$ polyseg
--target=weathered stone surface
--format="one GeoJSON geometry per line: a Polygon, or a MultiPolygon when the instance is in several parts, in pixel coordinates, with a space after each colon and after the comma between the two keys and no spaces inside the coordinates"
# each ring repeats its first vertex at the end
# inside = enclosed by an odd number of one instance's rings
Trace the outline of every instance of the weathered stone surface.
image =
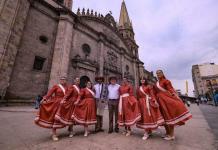
{"type": "Polygon", "coordinates": [[[10,83],[10,78],[12,73],[15,60],[18,49],[18,47],[20,43],[21,38],[23,29],[25,25],[25,21],[28,13],[30,3],[26,0],[21,1],[17,0],[6,0],[5,2],[4,0],[4,5],[1,10],[0,27],[1,28],[0,33],[0,38],[1,43],[0,44],[1,52],[2,52],[0,56],[0,88],[1,90],[7,88],[10,83]]]}
{"type": "MultiPolygon", "coordinates": [[[[105,17],[102,15],[94,15],[91,11],[86,13],[82,13],[82,16],[75,14],[68,9],[64,8],[54,1],[50,0],[41,1],[17,0],[4,0],[0,5],[1,16],[0,17],[0,90],[10,85],[7,89],[7,98],[12,99],[31,99],[40,94],[44,94],[52,86],[58,82],[60,76],[67,76],[70,83],[76,77],[88,76],[93,83],[95,76],[103,75],[107,78],[114,75],[121,79],[122,76],[128,76],[136,86],[140,75],[144,73],[142,65],[139,73],[139,66],[138,47],[135,42],[124,38],[120,33],[112,16],[108,13],[105,17]],[[33,70],[35,55],[45,59],[42,70],[33,70]],[[91,48],[87,51],[81,47],[86,43],[91,48]],[[47,39],[47,43],[40,40],[41,36],[47,39]]],[[[69,9],[73,0],[65,0],[64,3],[69,9]]]]}
{"type": "Polygon", "coordinates": [[[67,76],[68,74],[68,70],[70,59],[71,43],[73,35],[73,23],[72,25],[73,19],[66,15],[65,15],[62,16],[61,14],[60,19],[58,26],[56,39],[53,57],[52,67],[50,76],[49,87],[51,87],[56,84],[57,84],[57,82],[61,76],[67,76]]]}
{"type": "Polygon", "coordinates": [[[23,33],[22,38],[16,58],[12,76],[11,77],[10,86],[7,93],[8,98],[25,98],[27,99],[35,97],[38,94],[43,94],[47,91],[48,83],[51,67],[52,56],[53,52],[53,48],[55,37],[57,26],[57,21],[51,17],[55,15],[49,9],[46,13],[46,10],[43,6],[36,4],[36,8],[32,7],[30,8],[25,26],[23,33]],[[33,67],[35,56],[39,56],[46,59],[43,67],[42,71],[33,70],[33,67]],[[40,35],[46,36],[49,41],[46,43],[42,43],[39,39],[40,35]],[[45,11],[43,13],[41,10],[45,11]]]}

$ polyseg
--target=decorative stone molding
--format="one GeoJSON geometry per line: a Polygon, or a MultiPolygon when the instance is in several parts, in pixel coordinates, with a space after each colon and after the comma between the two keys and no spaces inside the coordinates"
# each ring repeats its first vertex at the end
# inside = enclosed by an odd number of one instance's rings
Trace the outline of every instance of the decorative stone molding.
{"type": "Polygon", "coordinates": [[[99,64],[95,61],[88,59],[81,58],[79,55],[76,55],[71,61],[72,67],[76,69],[78,68],[82,68],[90,71],[95,72],[99,69],[99,64]]]}

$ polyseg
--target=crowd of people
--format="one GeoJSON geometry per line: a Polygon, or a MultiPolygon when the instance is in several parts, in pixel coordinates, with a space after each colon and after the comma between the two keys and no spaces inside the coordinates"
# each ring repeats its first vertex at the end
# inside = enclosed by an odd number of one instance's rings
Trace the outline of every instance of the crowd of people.
{"type": "Polygon", "coordinates": [[[140,86],[135,87],[136,91],[134,96],[134,87],[129,81],[127,77],[123,77],[121,85],[118,84],[115,76],[109,78],[109,84],[104,82],[104,77],[96,77],[96,84],[94,85],[88,80],[85,87],[80,89],[80,79],[76,78],[72,85],[68,85],[65,77],[60,77],[60,83],[53,86],[43,98],[39,110],[35,119],[36,124],[42,127],[52,129],[52,140],[57,141],[59,140],[56,130],[60,128],[68,127],[69,137],[73,137],[75,134],[73,130],[73,126],[80,125],[84,127],[84,136],[88,136],[90,133],[88,127],[91,125],[95,125],[95,132],[103,132],[103,118],[106,105],[108,105],[109,117],[109,128],[108,133],[117,132],[118,134],[120,126],[125,128],[124,132],[125,136],[130,136],[132,132],[132,127],[136,124],[136,127],[144,130],[144,134],[142,138],[144,140],[148,139],[151,135],[153,130],[155,130],[160,126],[164,126],[166,131],[163,139],[168,140],[175,140],[174,129],[175,126],[184,125],[186,121],[190,119],[192,116],[182,101],[178,96],[171,83],[164,75],[163,70],[159,70],[156,72],[158,80],[156,84],[149,84],[145,77],[140,77],[140,86]]]}

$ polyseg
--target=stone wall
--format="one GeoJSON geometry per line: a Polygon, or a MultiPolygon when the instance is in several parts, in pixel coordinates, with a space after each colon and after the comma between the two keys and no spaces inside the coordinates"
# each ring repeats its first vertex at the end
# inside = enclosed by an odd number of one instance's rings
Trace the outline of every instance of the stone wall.
{"type": "Polygon", "coordinates": [[[17,54],[13,71],[11,78],[10,86],[7,92],[7,97],[11,99],[29,99],[34,97],[39,94],[43,94],[47,91],[48,83],[49,78],[51,69],[51,64],[53,53],[53,48],[57,27],[57,21],[55,20],[56,14],[39,3],[34,3],[34,6],[30,7],[23,33],[22,39],[17,54]],[[35,70],[33,67],[35,56],[39,56],[45,59],[42,70],[35,70]],[[40,41],[40,36],[43,36],[47,38],[47,42],[40,41]]]}
{"type": "Polygon", "coordinates": [[[20,41],[23,33],[23,29],[25,25],[26,21],[26,19],[29,9],[30,4],[28,0],[3,0],[0,5],[1,5],[0,9],[1,13],[0,18],[0,90],[8,88],[8,87],[10,83],[11,76],[14,66],[15,60],[19,46],[20,46],[20,41]]]}
{"type": "MultiPolygon", "coordinates": [[[[73,58],[78,55],[82,58],[86,57],[81,47],[83,45],[82,44],[86,43],[90,45],[91,49],[92,50],[88,59],[92,60],[97,62],[99,66],[99,71],[95,73],[97,74],[95,75],[103,75],[107,77],[114,75],[120,76],[126,74],[124,73],[129,72],[129,76],[130,75],[134,77],[138,75],[138,67],[136,63],[131,55],[132,54],[125,44],[115,32],[107,26],[102,23],[95,20],[91,20],[90,18],[82,17],[82,23],[84,23],[93,29],[91,31],[83,28],[79,25],[80,24],[76,25],[80,31],[76,31],[76,33],[73,44],[74,46],[72,51],[73,51],[72,55],[73,58]],[[112,71],[106,71],[105,68],[105,63],[107,63],[108,57],[108,52],[112,52],[113,54],[117,56],[117,60],[116,65],[121,73],[121,75],[112,71]],[[126,66],[128,66],[128,70],[127,71],[126,66]]],[[[74,69],[72,68],[70,72],[76,72],[76,76],[80,76],[78,68],[74,69]]],[[[74,76],[73,73],[69,73],[73,76],[74,76]]],[[[89,71],[87,68],[87,72],[89,71]]],[[[93,72],[92,75],[93,77],[93,72]]],[[[82,73],[81,76],[83,75],[82,73]]]]}
{"type": "Polygon", "coordinates": [[[96,76],[102,75],[106,77],[117,76],[121,79],[122,76],[127,75],[137,84],[138,80],[139,70],[137,58],[133,54],[130,48],[126,45],[125,40],[106,24],[93,20],[83,18],[83,20],[68,10],[61,7],[57,9],[44,1],[15,0],[13,5],[10,0],[4,0],[0,5],[0,10],[2,13],[0,25],[0,33],[1,37],[0,44],[1,51],[0,56],[0,73],[0,87],[7,86],[9,82],[10,84],[7,91],[7,99],[31,99],[39,94],[44,95],[47,90],[59,82],[59,76],[67,76],[70,83],[75,77],[88,76],[93,83],[96,76]],[[42,68],[38,69],[34,68],[35,60],[36,56],[42,58],[44,61],[42,68]],[[89,50],[85,50],[81,47],[85,44],[88,44],[89,50]]]}

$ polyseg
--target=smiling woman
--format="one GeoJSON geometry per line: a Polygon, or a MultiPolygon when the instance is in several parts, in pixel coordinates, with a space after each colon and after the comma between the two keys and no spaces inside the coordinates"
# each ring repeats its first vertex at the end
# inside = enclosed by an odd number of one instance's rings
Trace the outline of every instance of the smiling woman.
{"type": "Polygon", "coordinates": [[[165,76],[162,70],[157,70],[156,72],[158,80],[155,87],[156,87],[156,94],[157,100],[159,104],[161,113],[164,119],[165,124],[164,125],[166,132],[166,136],[163,138],[166,140],[174,140],[175,138],[174,131],[174,127],[184,125],[186,121],[192,118],[192,116],[189,111],[185,106],[183,102],[179,97],[176,91],[173,87],[171,83],[165,76]]]}

